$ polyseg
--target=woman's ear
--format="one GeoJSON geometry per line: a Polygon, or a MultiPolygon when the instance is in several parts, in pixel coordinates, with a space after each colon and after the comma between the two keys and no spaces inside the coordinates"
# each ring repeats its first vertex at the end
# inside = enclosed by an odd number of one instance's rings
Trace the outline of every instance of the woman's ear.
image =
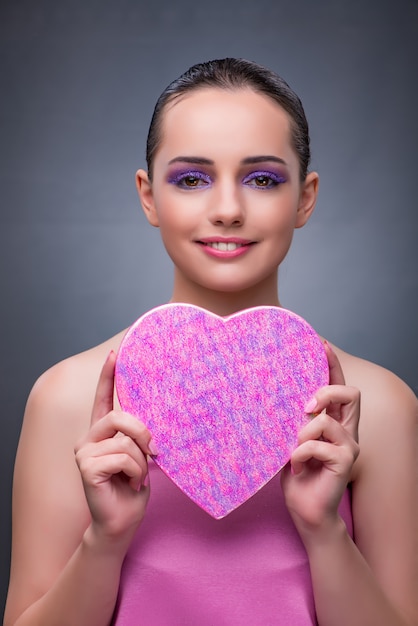
{"type": "Polygon", "coordinates": [[[300,195],[295,228],[300,228],[306,224],[313,212],[317,200],[319,181],[319,175],[315,172],[309,172],[305,180],[302,185],[300,195]]]}
{"type": "Polygon", "coordinates": [[[152,185],[147,172],[143,169],[139,169],[136,174],[136,185],[141,204],[148,221],[153,226],[158,227],[159,225],[157,214],[155,208],[152,185]]]}

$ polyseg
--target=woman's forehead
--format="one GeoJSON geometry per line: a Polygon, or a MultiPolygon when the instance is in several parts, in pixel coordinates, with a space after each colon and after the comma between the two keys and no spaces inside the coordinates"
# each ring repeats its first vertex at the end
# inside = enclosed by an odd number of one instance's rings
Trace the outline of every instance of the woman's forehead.
{"type": "Polygon", "coordinates": [[[180,149],[182,145],[208,150],[218,147],[226,147],[230,142],[239,143],[244,148],[254,146],[276,147],[282,150],[291,143],[290,130],[290,118],[280,105],[267,96],[248,88],[231,89],[209,88],[197,89],[178,97],[168,104],[164,112],[162,120],[161,149],[180,149]]]}
{"type": "Polygon", "coordinates": [[[188,116],[192,112],[197,114],[201,111],[206,113],[212,110],[223,110],[224,114],[233,113],[238,113],[244,110],[251,110],[256,115],[260,115],[262,111],[269,111],[273,116],[276,115],[289,121],[288,115],[278,102],[266,94],[260,92],[248,87],[226,88],[211,86],[202,86],[180,94],[176,95],[166,104],[163,116],[165,118],[170,111],[188,116]]]}

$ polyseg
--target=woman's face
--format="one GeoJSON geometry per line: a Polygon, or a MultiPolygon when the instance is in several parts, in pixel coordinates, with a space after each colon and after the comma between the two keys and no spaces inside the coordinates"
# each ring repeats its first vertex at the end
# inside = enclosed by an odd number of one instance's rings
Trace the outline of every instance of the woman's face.
{"type": "Polygon", "coordinates": [[[271,283],[277,291],[277,269],[288,251],[295,228],[302,226],[308,219],[316,200],[317,174],[310,173],[304,184],[300,182],[298,159],[291,142],[289,118],[285,111],[267,97],[248,89],[230,91],[207,87],[193,92],[169,104],[164,111],[160,146],[155,156],[152,185],[143,171],[138,172],[138,186],[142,204],[150,223],[160,228],[164,244],[175,266],[175,283],[189,289],[195,287],[224,292],[263,288],[271,283]]]}

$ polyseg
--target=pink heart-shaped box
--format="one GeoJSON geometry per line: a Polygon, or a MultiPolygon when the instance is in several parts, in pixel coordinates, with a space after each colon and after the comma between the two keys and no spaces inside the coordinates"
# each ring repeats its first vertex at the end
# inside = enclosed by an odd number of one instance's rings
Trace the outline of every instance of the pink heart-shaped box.
{"type": "Polygon", "coordinates": [[[141,317],[128,331],[121,344],[116,365],[116,389],[122,409],[138,417],[149,428],[158,451],[154,460],[181,490],[214,518],[220,519],[240,505],[266,484],[288,461],[296,445],[298,432],[308,419],[304,411],[305,404],[321,386],[328,384],[329,372],[326,354],[320,338],[308,323],[296,314],[282,308],[265,306],[252,308],[224,318],[190,304],[169,304],[155,308],[141,317]]]}

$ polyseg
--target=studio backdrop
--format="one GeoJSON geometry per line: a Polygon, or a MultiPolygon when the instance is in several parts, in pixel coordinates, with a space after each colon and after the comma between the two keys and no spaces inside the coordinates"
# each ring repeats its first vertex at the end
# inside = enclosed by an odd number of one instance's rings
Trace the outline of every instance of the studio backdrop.
{"type": "Polygon", "coordinates": [[[195,62],[226,56],[245,57],[270,67],[282,75],[302,98],[311,127],[313,166],[321,175],[320,193],[316,211],[308,225],[296,233],[291,254],[280,271],[282,304],[306,318],[319,332],[344,349],[393,370],[418,392],[417,338],[417,208],[416,193],[418,5],[415,0],[369,2],[362,0],[212,0],[208,4],[189,0],[150,2],[146,0],[74,0],[70,2],[3,0],[0,4],[1,138],[0,186],[1,402],[1,602],[5,599],[9,570],[11,491],[13,464],[26,398],[36,378],[55,362],[98,343],[131,324],[141,313],[168,300],[173,271],[156,232],[145,222],[133,184],[136,168],[144,166],[145,137],[156,98],[168,83],[195,62]]]}

